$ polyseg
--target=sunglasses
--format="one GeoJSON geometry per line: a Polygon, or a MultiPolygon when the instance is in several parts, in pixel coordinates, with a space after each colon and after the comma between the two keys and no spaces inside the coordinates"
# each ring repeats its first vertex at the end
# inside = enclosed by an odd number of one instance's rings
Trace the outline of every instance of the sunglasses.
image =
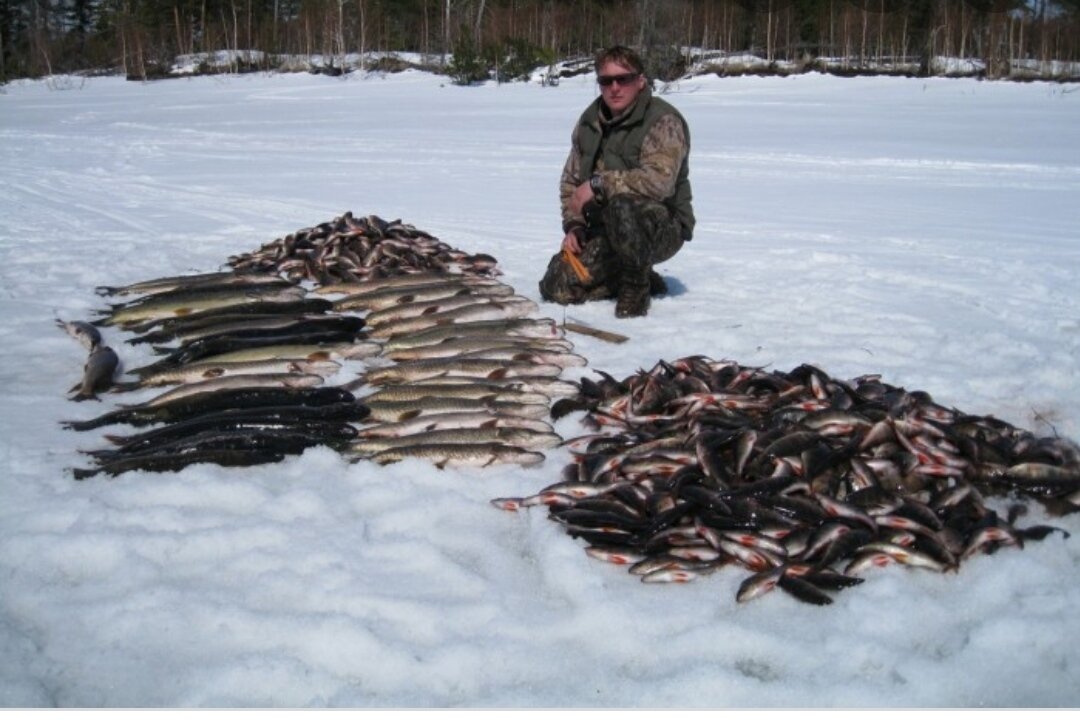
{"type": "Polygon", "coordinates": [[[639,77],[641,73],[627,73],[618,75],[604,76],[598,76],[597,81],[600,86],[604,87],[608,87],[615,83],[621,86],[627,86],[639,77]]]}

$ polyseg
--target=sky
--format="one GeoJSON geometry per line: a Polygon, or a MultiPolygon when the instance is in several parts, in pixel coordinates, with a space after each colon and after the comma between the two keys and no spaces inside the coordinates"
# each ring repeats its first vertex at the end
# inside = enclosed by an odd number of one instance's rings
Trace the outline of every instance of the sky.
{"type": "MultiPolygon", "coordinates": [[[[0,704],[10,707],[307,707],[424,708],[1069,707],[1078,705],[1080,562],[1078,517],[1050,518],[1032,504],[1027,521],[1053,523],[1073,534],[969,560],[957,574],[884,567],[822,609],[777,592],[743,605],[734,599],[745,572],[727,569],[683,586],[653,586],[591,557],[539,508],[510,514],[489,505],[494,497],[528,495],[557,481],[570,451],[558,447],[539,466],[438,470],[418,460],[380,467],[319,447],[277,464],[240,469],[198,464],[178,473],[138,472],[76,483],[70,472],[111,428],[77,433],[59,422],[94,417],[119,401],[71,403],[65,391],[80,378],[87,351],[55,326],[55,319],[88,320],[104,305],[94,287],[219,269],[229,257],[348,212],[408,222],[456,247],[498,257],[503,280],[537,303],[539,276],[559,244],[558,180],[575,118],[596,95],[592,76],[565,79],[558,87],[523,84],[456,87],[439,77],[411,72],[331,78],[300,74],[203,77],[148,83],[61,77],[0,88],[0,558],[0,704]]],[[[1080,438],[1080,313],[1077,191],[1080,187],[1080,96],[1070,85],[937,79],[839,78],[811,74],[795,77],[696,78],[658,89],[689,121],[696,227],[694,240],[659,269],[672,290],[641,319],[615,320],[612,301],[567,308],[541,303],[535,316],[579,321],[630,336],[624,345],[570,335],[589,366],[563,371],[570,380],[603,371],[618,377],[695,353],[785,371],[809,362],[842,379],[871,374],[972,414],[990,414],[1038,434],[1080,438]]],[[[108,327],[104,336],[127,368],[142,364],[151,352],[108,327]]],[[[586,433],[577,412],[554,424],[565,439],[586,433]]]]}

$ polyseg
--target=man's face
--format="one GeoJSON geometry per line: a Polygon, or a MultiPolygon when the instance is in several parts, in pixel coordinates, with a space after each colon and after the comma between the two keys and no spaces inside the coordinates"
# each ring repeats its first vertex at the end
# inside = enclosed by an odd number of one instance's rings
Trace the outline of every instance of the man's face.
{"type": "Polygon", "coordinates": [[[602,66],[598,75],[598,79],[603,100],[610,110],[613,116],[618,116],[633,104],[645,86],[645,78],[632,69],[614,61],[609,61],[602,66]],[[606,80],[616,80],[605,85],[606,80]]]}

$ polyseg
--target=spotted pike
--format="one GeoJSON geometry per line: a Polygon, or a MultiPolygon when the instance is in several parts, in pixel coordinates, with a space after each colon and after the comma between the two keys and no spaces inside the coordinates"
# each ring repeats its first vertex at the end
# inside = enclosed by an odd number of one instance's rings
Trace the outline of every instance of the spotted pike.
{"type": "Polygon", "coordinates": [[[336,311],[349,310],[363,310],[374,311],[405,303],[428,301],[468,294],[479,295],[502,296],[512,295],[514,291],[512,287],[498,283],[487,285],[461,285],[437,281],[432,283],[404,288],[388,288],[374,292],[350,295],[333,302],[336,311]]]}
{"type": "Polygon", "coordinates": [[[359,437],[369,439],[374,438],[397,437],[448,429],[463,428],[513,427],[529,429],[535,432],[546,433],[554,432],[552,426],[544,421],[519,416],[499,415],[490,410],[474,412],[463,412],[422,415],[409,420],[392,423],[387,423],[366,427],[360,430],[359,437]]]}
{"type": "Polygon", "coordinates": [[[440,312],[403,319],[379,325],[371,329],[371,337],[388,338],[397,335],[407,335],[447,324],[517,318],[522,318],[537,310],[536,303],[522,297],[520,300],[500,299],[485,303],[472,304],[440,312]]]}
{"type": "Polygon", "coordinates": [[[372,401],[365,399],[373,421],[393,423],[409,420],[417,417],[447,413],[475,412],[487,410],[497,414],[539,419],[548,416],[548,409],[546,405],[507,401],[502,401],[488,397],[484,398],[458,398],[430,396],[407,401],[372,401]]]}
{"type": "Polygon", "coordinates": [[[546,405],[549,400],[548,396],[541,393],[525,391],[517,388],[476,381],[476,382],[456,384],[413,384],[388,385],[377,391],[364,397],[364,402],[391,402],[410,401],[428,397],[449,398],[465,398],[481,400],[494,400],[546,405]]]}
{"type": "Polygon", "coordinates": [[[490,428],[465,428],[437,430],[415,435],[357,440],[350,443],[343,451],[347,454],[366,457],[385,450],[421,444],[461,444],[500,443],[524,449],[535,450],[555,447],[562,440],[558,435],[548,432],[538,432],[527,428],[505,427],[494,427],[490,428]]]}
{"type": "Polygon", "coordinates": [[[272,274],[250,273],[239,273],[228,271],[222,272],[166,277],[116,287],[110,286],[100,286],[95,290],[101,296],[120,295],[151,295],[182,288],[190,288],[199,286],[232,284],[241,285],[275,284],[280,282],[281,278],[272,274]]]}
{"type": "Polygon", "coordinates": [[[486,467],[497,464],[515,464],[525,466],[535,465],[544,462],[545,456],[541,453],[527,450],[500,443],[483,443],[457,444],[421,444],[389,449],[373,454],[370,459],[375,462],[383,465],[409,459],[423,459],[441,469],[448,467],[486,467]]]}
{"type": "Polygon", "coordinates": [[[372,369],[367,372],[366,379],[369,384],[376,385],[409,382],[428,378],[461,376],[494,379],[533,375],[555,377],[561,373],[562,368],[554,365],[479,359],[447,358],[443,359],[416,361],[372,369]]]}
{"type": "Polygon", "coordinates": [[[367,341],[297,344],[289,343],[244,349],[227,352],[204,358],[199,363],[215,363],[277,359],[292,359],[299,358],[311,361],[322,360],[335,360],[360,359],[378,355],[382,347],[379,343],[367,341]]]}
{"type": "Polygon", "coordinates": [[[100,325],[126,325],[153,320],[196,314],[202,312],[260,302],[287,302],[302,300],[305,293],[304,289],[296,286],[278,287],[274,286],[267,292],[240,289],[236,293],[216,295],[198,299],[152,300],[128,307],[121,307],[93,324],[100,325]]]}
{"type": "Polygon", "coordinates": [[[510,319],[456,323],[436,327],[406,335],[391,337],[385,344],[385,352],[389,353],[409,348],[429,345],[451,339],[494,334],[513,336],[544,338],[563,338],[563,331],[551,318],[514,318],[510,319]]]}
{"type": "Polygon", "coordinates": [[[285,359],[267,359],[269,360],[238,362],[197,362],[142,377],[139,381],[114,384],[114,391],[127,391],[156,386],[194,383],[221,377],[240,375],[291,374],[309,374],[318,375],[324,378],[331,376],[340,370],[342,364],[329,360],[285,359]]]}
{"type": "Polygon", "coordinates": [[[547,352],[571,351],[573,347],[570,342],[562,339],[524,337],[505,335],[483,335],[479,336],[451,339],[429,345],[393,351],[385,353],[388,358],[397,361],[428,359],[476,354],[489,349],[502,349],[512,347],[524,350],[537,350],[547,352]]]}

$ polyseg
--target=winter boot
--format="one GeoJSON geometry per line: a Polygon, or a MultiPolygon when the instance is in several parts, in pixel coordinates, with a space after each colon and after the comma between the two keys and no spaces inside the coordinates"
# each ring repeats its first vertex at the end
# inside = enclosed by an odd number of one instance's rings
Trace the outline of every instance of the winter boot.
{"type": "Polygon", "coordinates": [[[651,296],[659,296],[666,295],[668,291],[667,285],[663,277],[655,271],[651,270],[649,272],[649,291],[651,296]]]}
{"type": "Polygon", "coordinates": [[[637,317],[646,315],[650,304],[650,285],[647,279],[643,282],[639,279],[633,280],[624,280],[620,287],[615,310],[615,316],[619,318],[637,317]]]}

